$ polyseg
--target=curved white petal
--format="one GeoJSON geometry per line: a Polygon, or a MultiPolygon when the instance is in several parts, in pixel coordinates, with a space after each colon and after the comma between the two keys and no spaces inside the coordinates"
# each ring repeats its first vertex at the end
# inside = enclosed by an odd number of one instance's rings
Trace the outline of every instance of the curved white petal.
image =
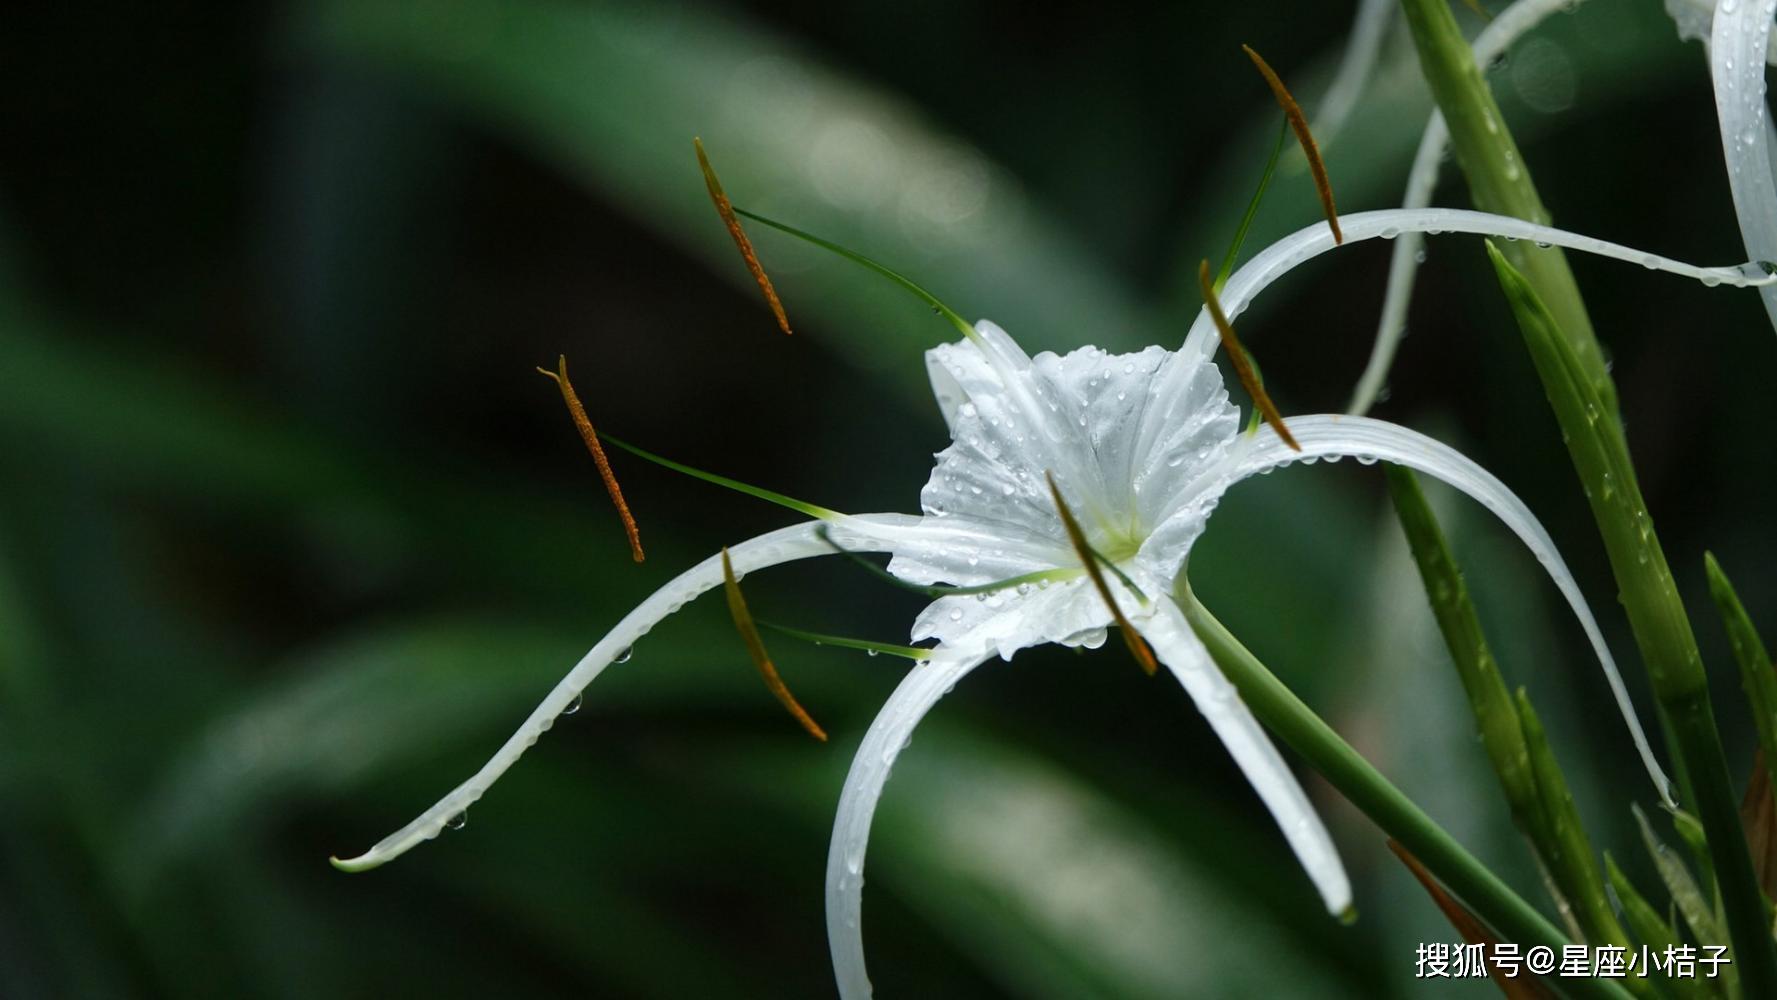
{"type": "MultiPolygon", "coordinates": [[[[1709,267],[1694,265],[1600,239],[1510,217],[1469,210],[1430,208],[1422,209],[1387,209],[1340,216],[1345,247],[1371,238],[1394,238],[1405,232],[1464,233],[1547,244],[1627,262],[1700,281],[1705,285],[1770,286],[1777,280],[1756,263],[1709,267]]],[[[1272,244],[1232,274],[1220,299],[1228,318],[1235,319],[1261,291],[1299,265],[1334,248],[1333,238],[1324,223],[1316,223],[1272,244]]],[[[1208,357],[1219,343],[1218,335],[1205,309],[1194,322],[1178,356],[1208,357]]]]}
{"type": "MultiPolygon", "coordinates": [[[[1754,260],[1777,259],[1777,176],[1773,175],[1767,117],[1765,69],[1774,13],[1777,9],[1777,0],[1718,0],[1710,33],[1709,56],[1731,193],[1745,246],[1754,260]]],[[[1777,329],[1777,287],[1760,290],[1771,322],[1777,329]]]]}
{"type": "MultiPolygon", "coordinates": [[[[1383,307],[1371,356],[1347,410],[1358,415],[1368,411],[1380,392],[1405,329],[1406,315],[1423,249],[1423,235],[1417,232],[1403,232],[1392,251],[1383,307]]],[[[1582,0],[1518,0],[1494,17],[1471,45],[1477,65],[1485,67],[1501,56],[1524,35],[1555,13],[1574,10],[1582,0]]],[[[1431,113],[1412,165],[1402,202],[1403,209],[1428,207],[1450,140],[1447,123],[1439,110],[1431,113]]]]}
{"type": "Polygon", "coordinates": [[[987,654],[965,656],[939,648],[933,659],[913,668],[889,698],[864,737],[851,766],[838,806],[829,854],[827,876],[827,918],[829,943],[840,995],[843,1000],[861,1000],[872,995],[864,958],[861,925],[862,873],[874,811],[895,760],[924,716],[953,686],[987,658],[987,654]]]}
{"type": "Polygon", "coordinates": [[[1532,513],[1502,482],[1452,448],[1400,425],[1358,416],[1319,415],[1289,418],[1288,426],[1303,450],[1295,452],[1264,427],[1231,462],[1225,478],[1228,483],[1304,459],[1355,456],[1361,461],[1382,460],[1405,466],[1441,480],[1473,498],[1509,527],[1536,557],[1569,604],[1594,649],[1646,769],[1663,799],[1671,806],[1671,784],[1655,759],[1605,640],[1576,582],[1549,535],[1532,513]]]}
{"type": "Polygon", "coordinates": [[[1317,109],[1311,129],[1323,151],[1333,143],[1355,106],[1375,68],[1383,39],[1391,23],[1395,0],[1360,0],[1346,47],[1339,66],[1317,109]]]}
{"type": "MultiPolygon", "coordinates": [[[[1715,9],[1715,0],[1665,0],[1666,10],[1674,21],[1681,40],[1701,40],[1707,45],[1710,39],[1715,9]]],[[[1777,64],[1777,50],[1767,50],[1767,64],[1777,64]]],[[[1772,33],[1777,35],[1777,25],[1772,25],[1772,33]]]]}
{"type": "MultiPolygon", "coordinates": [[[[659,622],[696,597],[724,582],[720,555],[711,557],[667,583],[630,612],[564,677],[480,770],[411,822],[358,857],[333,862],[346,871],[368,870],[394,859],[420,843],[436,837],[452,818],[464,812],[538,739],[604,669],[659,622]]],[[[729,551],[737,575],[809,557],[833,554],[833,548],[817,534],[823,522],[810,522],[779,529],[733,546],[729,551]]],[[[903,515],[867,515],[842,521],[866,530],[873,526],[905,529],[917,520],[903,515]]],[[[853,539],[860,548],[871,535],[859,531],[853,539]]]]}
{"type": "Polygon", "coordinates": [[[1227,678],[1221,673],[1173,600],[1163,597],[1152,603],[1153,613],[1139,627],[1159,658],[1180,681],[1278,824],[1290,846],[1319,891],[1329,912],[1339,916],[1352,906],[1351,885],[1327,829],[1284,760],[1227,678]]]}

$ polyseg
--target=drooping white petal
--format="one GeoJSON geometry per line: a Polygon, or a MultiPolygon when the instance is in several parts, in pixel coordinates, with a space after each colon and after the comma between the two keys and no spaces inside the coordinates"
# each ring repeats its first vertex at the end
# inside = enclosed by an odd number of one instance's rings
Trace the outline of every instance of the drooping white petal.
{"type": "MultiPolygon", "coordinates": [[[[1674,21],[1680,38],[1684,40],[1701,40],[1707,45],[1710,41],[1715,9],[1715,0],[1665,0],[1666,10],[1674,21]]],[[[1777,47],[1767,51],[1767,64],[1777,64],[1777,47]]],[[[1772,33],[1777,33],[1777,25],[1772,25],[1772,33]]]]}
{"type": "Polygon", "coordinates": [[[1176,604],[1163,596],[1152,603],[1152,615],[1138,626],[1158,657],[1180,681],[1268,809],[1332,914],[1343,914],[1352,904],[1351,885],[1329,834],[1294,775],[1230,681],[1220,671],[1176,604]]]}
{"type": "MultiPolygon", "coordinates": [[[[334,863],[346,871],[363,871],[391,861],[418,844],[436,837],[452,818],[464,812],[547,731],[589,683],[655,625],[694,598],[724,582],[720,556],[713,556],[672,580],[627,614],[556,686],[482,768],[414,820],[357,857],[334,863]]],[[[833,548],[817,534],[823,522],[811,522],[779,529],[735,545],[728,550],[736,572],[741,574],[796,560],[833,553],[833,548]]],[[[916,520],[902,515],[871,515],[845,519],[859,527],[906,528],[916,520]]],[[[871,536],[860,531],[851,536],[856,547],[863,548],[871,536]]]]}
{"type": "MultiPolygon", "coordinates": [[[[1772,168],[1765,74],[1770,37],[1777,0],[1718,0],[1710,35],[1709,56],[1731,193],[1745,246],[1754,260],[1777,259],[1777,179],[1772,168]]],[[[1760,290],[1773,327],[1777,330],[1777,287],[1760,290]]]]}
{"type": "Polygon", "coordinates": [[[965,656],[939,649],[933,659],[913,668],[891,695],[865,735],[852,764],[839,803],[829,853],[827,875],[827,918],[829,943],[841,1000],[863,1000],[871,995],[863,949],[861,923],[862,876],[872,818],[895,759],[907,745],[916,726],[937,701],[990,654],[965,656]]]}
{"type": "Polygon", "coordinates": [[[1670,783],[1655,758],[1605,640],[1575,580],[1550,537],[1529,509],[1498,479],[1450,447],[1399,425],[1357,416],[1317,415],[1289,418],[1288,426],[1303,450],[1293,451],[1268,428],[1262,428],[1230,462],[1224,480],[1229,483],[1307,458],[1353,456],[1362,461],[1386,461],[1411,468],[1449,484],[1480,503],[1510,528],[1536,557],[1572,609],[1595,652],[1643,763],[1664,801],[1672,805],[1670,783]]]}
{"type": "MultiPolygon", "coordinates": [[[[1404,231],[1393,248],[1384,300],[1372,354],[1347,410],[1358,415],[1368,411],[1383,386],[1405,328],[1406,316],[1425,240],[1420,232],[1404,231]]],[[[1485,67],[1506,53],[1519,39],[1556,12],[1573,11],[1583,0],[1518,0],[1494,17],[1471,44],[1476,64],[1485,67]]],[[[1401,207],[1411,209],[1429,206],[1440,168],[1447,153],[1450,139],[1447,123],[1440,111],[1434,111],[1425,128],[1407,182],[1401,207]]]]}
{"type": "Polygon", "coordinates": [[[1355,106],[1375,68],[1383,39],[1391,23],[1396,6],[1394,0],[1360,0],[1343,56],[1332,81],[1323,95],[1312,124],[1312,131],[1323,150],[1332,145],[1355,106]]]}

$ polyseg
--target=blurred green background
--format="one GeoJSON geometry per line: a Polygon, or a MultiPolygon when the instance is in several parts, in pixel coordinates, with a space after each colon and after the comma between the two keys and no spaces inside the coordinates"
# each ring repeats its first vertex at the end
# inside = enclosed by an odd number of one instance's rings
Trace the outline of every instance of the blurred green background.
{"type": "MultiPolygon", "coordinates": [[[[821,911],[826,837],[850,751],[903,666],[777,639],[775,658],[833,743],[808,741],[761,687],[717,600],[702,600],[652,634],[452,832],[386,869],[351,877],[328,868],[406,821],[476,767],[577,657],[643,595],[715,548],[788,521],[785,512],[617,457],[651,557],[637,567],[553,388],[531,369],[565,351],[599,425],[676,458],[846,511],[911,510],[945,432],[925,387],[921,351],[951,335],[927,310],[851,267],[764,231],[754,234],[799,332],[778,334],[705,198],[689,139],[701,134],[737,201],[859,248],[914,275],[966,315],[993,317],[1031,349],[1176,343],[1196,310],[1191,272],[1224,249],[1276,128],[1276,108],[1237,45],[1258,47],[1312,109],[1339,59],[1352,4],[1031,7],[983,0],[882,4],[342,0],[297,4],[41,5],[10,11],[0,45],[0,977],[4,997],[818,997],[832,994],[821,911]]],[[[1331,923],[1264,812],[1176,684],[1145,678],[1115,646],[1083,656],[1046,648],[982,670],[940,707],[899,765],[876,823],[865,908],[872,972],[883,997],[1113,998],[1414,995],[1414,943],[1454,938],[1366,821],[1309,776],[1359,888],[1356,926],[1331,923]]],[[[1491,779],[1375,472],[1345,462],[1244,484],[1221,509],[1191,568],[1204,599],[1320,712],[1527,896],[1543,897],[1491,779]]],[[[1491,74],[1559,225],[1706,264],[1741,260],[1700,48],[1678,43],[1656,0],[1595,0],[1543,28],[1491,74]]],[[[1611,347],[1642,482],[1693,608],[1707,614],[1700,553],[1715,549],[1759,622],[1777,615],[1768,396],[1777,350],[1755,296],[1576,257],[1600,334],[1611,347]]],[[[1582,496],[1476,239],[1434,238],[1384,415],[1457,444],[1516,488],[1562,542],[1641,698],[1645,690],[1582,496]]],[[[1630,800],[1651,801],[1597,669],[1536,566],[1473,506],[1438,491],[1509,680],[1531,687],[1599,841],[1653,885],[1626,825],[1630,800]]],[[[1342,407],[1368,353],[1389,247],[1345,249],[1291,274],[1241,326],[1286,414],[1342,407]]],[[[1394,204],[1429,101],[1398,29],[1362,102],[1326,156],[1345,211],[1394,204]]],[[[754,575],[747,589],[761,616],[898,642],[921,602],[835,561],[754,575]]],[[[1290,156],[1259,219],[1253,249],[1317,217],[1299,157],[1290,156]]],[[[1717,630],[1699,618],[1734,759],[1750,761],[1750,732],[1717,630]]],[[[1452,169],[1437,203],[1467,204],[1452,169]]]]}

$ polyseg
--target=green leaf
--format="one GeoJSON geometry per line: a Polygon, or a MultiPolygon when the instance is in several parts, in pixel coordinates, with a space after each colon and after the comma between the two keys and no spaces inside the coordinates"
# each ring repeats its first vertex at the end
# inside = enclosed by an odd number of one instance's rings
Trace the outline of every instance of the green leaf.
{"type": "Polygon", "coordinates": [[[1768,780],[1770,767],[1777,764],[1777,680],[1767,648],[1725,573],[1712,553],[1705,552],[1704,559],[1711,594],[1720,614],[1741,674],[1742,683],[1757,730],[1768,780]]]}
{"type": "MultiPolygon", "coordinates": [[[[1641,895],[1607,852],[1603,858],[1611,886],[1622,906],[1623,918],[1638,940],[1652,952],[1660,952],[1667,948],[1680,946],[1683,942],[1677,933],[1641,895]]],[[[1683,1000],[1705,1000],[1714,993],[1700,980],[1694,979],[1669,978],[1664,981],[1667,987],[1683,1000]]]]}
{"type": "Polygon", "coordinates": [[[1620,427],[1585,374],[1581,360],[1530,283],[1489,241],[1486,246],[1562,431],[1600,531],[1636,639],[1670,736],[1669,743],[1688,777],[1707,839],[1734,947],[1736,965],[1753,993],[1777,995],[1777,947],[1773,946],[1764,899],[1746,843],[1709,696],[1707,680],[1691,626],[1640,490],[1620,427]]]}

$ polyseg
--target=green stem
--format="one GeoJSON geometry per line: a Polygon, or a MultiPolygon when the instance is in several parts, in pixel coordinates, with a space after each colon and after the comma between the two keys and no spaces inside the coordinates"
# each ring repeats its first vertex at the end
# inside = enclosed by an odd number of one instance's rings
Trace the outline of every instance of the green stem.
{"type": "MultiPolygon", "coordinates": [[[[1574,804],[1571,792],[1528,697],[1521,689],[1515,700],[1504,682],[1455,559],[1413,471],[1392,464],[1385,469],[1395,507],[1439,625],[1480,728],[1482,742],[1504,790],[1515,821],[1542,862],[1556,891],[1567,903],[1589,943],[1628,946],[1628,939],[1610,904],[1598,861],[1574,804]]],[[[1646,996],[1646,984],[1628,980],[1629,988],[1646,996]]]]}
{"type": "MultiPolygon", "coordinates": [[[[1451,891],[1504,938],[1527,947],[1544,944],[1559,954],[1569,942],[1559,930],[1451,837],[1290,691],[1198,601],[1182,579],[1176,597],[1194,630],[1255,716],[1388,834],[1409,850],[1451,891]]],[[[1548,979],[1547,984],[1575,996],[1629,999],[1630,994],[1614,981],[1586,978],[1548,979]]]]}
{"type": "MultiPolygon", "coordinates": [[[[1480,210],[1546,224],[1551,220],[1503,116],[1446,0],[1401,0],[1419,55],[1421,68],[1449,130],[1453,148],[1466,180],[1474,206],[1480,210]]],[[[1515,242],[1507,244],[1507,256],[1548,303],[1612,420],[1617,416],[1616,394],[1584,303],[1562,250],[1515,242]]]]}
{"type": "Polygon", "coordinates": [[[1707,679],[1692,629],[1644,501],[1619,426],[1605,416],[1602,403],[1550,311],[1523,277],[1490,242],[1487,247],[1567,443],[1604,541],[1623,604],[1671,737],[1673,750],[1688,771],[1697,812],[1706,835],[1737,964],[1750,996],[1777,997],[1777,954],[1766,919],[1764,897],[1755,876],[1708,693],[1707,679]]]}

